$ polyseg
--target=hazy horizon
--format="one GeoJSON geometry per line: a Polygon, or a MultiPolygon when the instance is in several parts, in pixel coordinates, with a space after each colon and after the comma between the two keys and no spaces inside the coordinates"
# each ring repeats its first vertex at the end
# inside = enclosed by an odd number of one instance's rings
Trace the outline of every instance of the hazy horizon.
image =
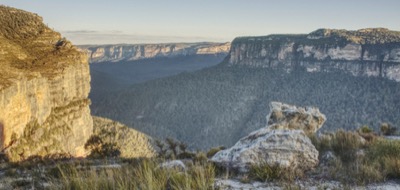
{"type": "Polygon", "coordinates": [[[292,0],[282,1],[273,0],[269,1],[255,0],[250,2],[242,1],[230,1],[226,0],[216,1],[207,0],[190,2],[181,0],[161,1],[157,0],[149,1],[130,1],[126,0],[114,1],[97,1],[89,0],[81,2],[76,0],[66,1],[54,1],[46,0],[29,2],[10,0],[0,0],[1,4],[36,13],[43,17],[45,23],[78,45],[97,44],[138,44],[206,42],[229,42],[239,36],[255,36],[284,33],[289,34],[308,33],[320,28],[328,28],[354,30],[365,28],[383,27],[392,30],[400,30],[400,25],[398,24],[400,1],[392,0],[375,1],[369,0],[360,2],[341,0],[332,2],[316,0],[308,0],[296,1],[292,0]]]}

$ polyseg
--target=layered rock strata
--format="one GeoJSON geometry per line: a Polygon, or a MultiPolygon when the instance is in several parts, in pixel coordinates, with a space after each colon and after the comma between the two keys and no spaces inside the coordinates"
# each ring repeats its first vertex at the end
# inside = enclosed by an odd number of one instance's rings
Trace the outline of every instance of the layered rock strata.
{"type": "Polygon", "coordinates": [[[230,47],[230,43],[178,43],[174,44],[144,44],[130,45],[126,44],[122,45],[83,45],[79,47],[88,54],[91,63],[109,62],[126,61],[132,61],[144,59],[164,57],[188,56],[195,55],[213,55],[222,54],[226,55],[229,51],[230,47]]]}
{"type": "Polygon", "coordinates": [[[80,52],[58,33],[53,31],[46,26],[38,15],[9,7],[0,6],[0,118],[1,148],[12,161],[18,161],[34,156],[46,156],[58,154],[63,154],[73,156],[86,156],[84,145],[92,133],[93,122],[90,113],[88,96],[90,89],[90,74],[86,55],[80,52]]]}
{"type": "Polygon", "coordinates": [[[246,65],[256,67],[266,67],[283,68],[289,71],[298,68],[303,68],[310,72],[332,72],[338,70],[344,71],[356,76],[369,76],[382,77],[398,81],[400,81],[400,32],[381,28],[372,28],[353,31],[326,29],[319,29],[309,34],[299,35],[273,35],[257,37],[240,37],[235,39],[232,43],[230,52],[227,59],[230,64],[246,65]]]}

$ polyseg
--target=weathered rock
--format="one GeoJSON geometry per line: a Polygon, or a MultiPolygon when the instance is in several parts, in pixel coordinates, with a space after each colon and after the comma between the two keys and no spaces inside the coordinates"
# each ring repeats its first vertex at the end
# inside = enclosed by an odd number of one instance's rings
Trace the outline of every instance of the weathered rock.
{"type": "Polygon", "coordinates": [[[157,154],[152,145],[152,139],[148,136],[144,134],[126,126],[118,122],[103,118],[93,116],[93,134],[99,137],[104,143],[108,143],[115,144],[120,152],[120,157],[125,158],[146,158],[153,157],[157,154]]]}
{"type": "Polygon", "coordinates": [[[247,172],[251,165],[256,165],[264,163],[272,166],[275,165],[286,168],[288,167],[293,168],[298,168],[303,170],[307,170],[315,167],[318,163],[318,152],[303,131],[299,130],[290,130],[280,129],[274,130],[262,129],[252,133],[248,136],[242,139],[231,148],[229,149],[218,152],[211,160],[224,166],[238,169],[243,172],[247,172]]]}
{"type": "Polygon", "coordinates": [[[88,96],[90,89],[90,74],[86,55],[70,45],[56,46],[61,42],[65,44],[70,44],[60,34],[51,30],[42,22],[42,18],[35,14],[8,7],[0,6],[0,102],[0,145],[1,149],[6,149],[7,156],[13,161],[23,160],[31,156],[46,156],[52,154],[66,154],[72,156],[84,156],[88,153],[84,149],[84,145],[92,133],[92,120],[90,113],[88,96]]]}
{"type": "Polygon", "coordinates": [[[314,134],[317,130],[321,128],[326,119],[325,115],[320,113],[319,109],[314,107],[298,107],[291,105],[285,104],[278,102],[272,102],[270,105],[270,113],[267,117],[267,123],[270,129],[299,129],[303,130],[307,134],[314,134]]]}
{"type": "Polygon", "coordinates": [[[277,165],[283,168],[289,168],[295,170],[308,170],[314,168],[318,163],[318,152],[310,140],[305,133],[305,131],[312,133],[321,127],[326,118],[315,108],[300,108],[280,103],[275,102],[271,104],[271,114],[268,116],[270,125],[266,127],[253,132],[240,140],[232,147],[219,152],[210,159],[218,164],[244,172],[248,171],[252,165],[267,164],[272,166],[277,165]],[[289,127],[291,123],[294,127],[289,127]],[[299,121],[299,124],[294,123],[299,121]]]}
{"type": "Polygon", "coordinates": [[[166,58],[178,56],[201,55],[207,55],[228,54],[230,47],[230,43],[177,43],[173,44],[152,44],[112,45],[83,45],[79,47],[88,54],[90,63],[113,62],[124,60],[129,61],[145,59],[161,57],[165,57],[166,58]]]}
{"type": "Polygon", "coordinates": [[[161,164],[160,166],[161,168],[170,169],[177,169],[181,171],[185,171],[186,169],[186,167],[184,163],[180,160],[171,160],[173,161],[168,161],[161,164]]]}

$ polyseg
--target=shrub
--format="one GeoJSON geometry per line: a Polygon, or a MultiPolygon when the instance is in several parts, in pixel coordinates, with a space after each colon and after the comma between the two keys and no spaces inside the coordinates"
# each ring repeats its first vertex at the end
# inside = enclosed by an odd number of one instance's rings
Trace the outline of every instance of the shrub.
{"type": "Polygon", "coordinates": [[[331,141],[333,134],[325,134],[318,136],[315,134],[311,134],[313,135],[309,135],[309,137],[312,143],[315,147],[320,153],[323,152],[328,151],[332,149],[331,146],[331,141]]]}
{"type": "Polygon", "coordinates": [[[207,163],[208,159],[205,153],[200,151],[196,153],[194,158],[193,159],[194,162],[197,163],[207,163]]]}
{"type": "Polygon", "coordinates": [[[364,125],[357,130],[361,133],[372,133],[373,131],[373,129],[366,125],[364,125]]]}
{"type": "Polygon", "coordinates": [[[355,160],[357,151],[361,149],[365,143],[363,138],[358,134],[354,132],[347,132],[343,130],[338,130],[333,136],[331,140],[331,147],[335,154],[340,157],[340,158],[345,164],[350,163],[355,160]]]}
{"type": "Polygon", "coordinates": [[[104,143],[100,137],[96,135],[92,135],[86,143],[84,147],[86,149],[91,151],[89,157],[96,158],[114,157],[118,157],[120,154],[119,148],[117,147],[115,143],[104,143]]]}
{"type": "Polygon", "coordinates": [[[158,140],[155,141],[155,144],[158,149],[159,155],[160,158],[169,159],[191,159],[195,157],[195,153],[194,153],[187,151],[187,146],[184,142],[180,142],[171,138],[166,138],[165,143],[158,140]]]}
{"type": "Polygon", "coordinates": [[[207,155],[208,158],[211,158],[212,157],[218,152],[225,149],[225,148],[224,146],[220,146],[218,147],[214,147],[209,150],[206,155],[207,155]]]}
{"type": "Polygon", "coordinates": [[[158,156],[162,158],[165,158],[167,155],[167,150],[168,152],[167,148],[166,148],[164,143],[159,140],[157,140],[156,139],[155,144],[158,149],[158,156]]]}
{"type": "Polygon", "coordinates": [[[398,129],[394,127],[387,123],[382,123],[380,127],[380,130],[382,134],[387,136],[392,135],[394,135],[397,130],[398,129]]]}

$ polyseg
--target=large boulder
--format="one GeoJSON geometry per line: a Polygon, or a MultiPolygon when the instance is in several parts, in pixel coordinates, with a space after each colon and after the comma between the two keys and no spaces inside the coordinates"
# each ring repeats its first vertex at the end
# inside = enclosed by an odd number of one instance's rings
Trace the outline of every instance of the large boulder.
{"type": "Polygon", "coordinates": [[[314,168],[318,163],[318,152],[306,134],[315,132],[321,127],[325,120],[325,116],[319,112],[318,108],[301,108],[281,103],[273,102],[271,105],[271,114],[268,115],[268,126],[253,132],[247,136],[239,140],[233,147],[219,152],[211,158],[211,161],[223,166],[236,169],[242,172],[247,172],[252,165],[266,164],[273,166],[277,165],[283,168],[289,168],[295,170],[299,169],[303,171],[314,168]]]}

